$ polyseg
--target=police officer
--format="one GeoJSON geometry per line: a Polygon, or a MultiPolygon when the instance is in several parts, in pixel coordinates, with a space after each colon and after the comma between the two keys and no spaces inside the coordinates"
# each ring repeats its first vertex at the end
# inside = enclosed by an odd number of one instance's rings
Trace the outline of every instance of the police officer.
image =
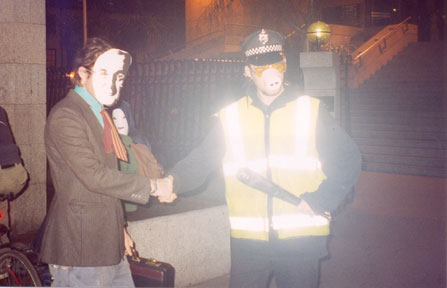
{"type": "Polygon", "coordinates": [[[284,76],[287,68],[287,61],[284,53],[284,38],[279,32],[262,29],[249,35],[241,45],[246,57],[245,75],[253,84],[247,95],[248,99],[243,98],[220,111],[220,116],[226,141],[226,151],[223,163],[231,233],[231,287],[268,287],[273,276],[278,287],[317,287],[319,279],[319,260],[327,255],[327,239],[330,232],[330,215],[344,200],[359,175],[361,159],[358,148],[349,136],[341,129],[318,99],[303,95],[285,84],[284,76]],[[264,176],[302,200],[298,205],[268,195],[237,180],[236,175],[240,168],[248,168],[264,176]]]}
{"type": "Polygon", "coordinates": [[[284,52],[284,38],[280,33],[266,29],[262,29],[249,35],[241,45],[246,58],[244,75],[249,79],[251,84],[246,96],[222,109],[218,114],[220,120],[201,145],[168,173],[174,175],[174,188],[186,183],[199,183],[201,179],[220,155],[224,154],[222,162],[231,233],[231,268],[230,287],[268,287],[274,276],[277,287],[318,287],[320,259],[327,255],[327,241],[330,230],[330,213],[342,204],[356,181],[361,167],[361,157],[356,145],[345,131],[341,129],[318,99],[303,95],[292,87],[285,84],[284,76],[287,68],[287,62],[284,52]],[[241,169],[248,169],[264,177],[302,200],[293,204],[281,198],[269,195],[238,180],[237,176],[241,169]],[[211,153],[222,148],[217,139],[224,143],[225,152],[211,153]]]}

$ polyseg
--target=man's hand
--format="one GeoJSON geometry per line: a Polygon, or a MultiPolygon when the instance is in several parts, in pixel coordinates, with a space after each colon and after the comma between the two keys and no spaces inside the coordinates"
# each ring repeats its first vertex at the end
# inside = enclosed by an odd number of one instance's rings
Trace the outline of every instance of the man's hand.
{"type": "Polygon", "coordinates": [[[134,246],[134,242],[130,235],[128,233],[125,227],[124,230],[124,240],[125,254],[129,256],[133,256],[134,246]]]}
{"type": "Polygon", "coordinates": [[[157,179],[157,189],[153,196],[158,197],[159,201],[162,203],[172,203],[177,197],[177,196],[173,191],[173,177],[174,176],[170,175],[162,179],[157,179]]]}

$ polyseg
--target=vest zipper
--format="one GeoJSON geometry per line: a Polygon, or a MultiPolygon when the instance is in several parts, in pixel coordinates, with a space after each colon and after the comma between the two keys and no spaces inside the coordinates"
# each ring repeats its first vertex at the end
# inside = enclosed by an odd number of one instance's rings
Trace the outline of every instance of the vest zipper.
{"type": "MultiPolygon", "coordinates": [[[[264,112],[264,138],[265,152],[265,156],[267,161],[266,174],[267,179],[272,180],[271,170],[269,161],[270,149],[270,121],[271,111],[266,111],[268,112],[264,112]]],[[[271,195],[267,195],[267,214],[268,218],[269,236],[269,241],[271,241],[273,236],[274,236],[274,232],[272,223],[273,209],[273,199],[271,195]]]]}

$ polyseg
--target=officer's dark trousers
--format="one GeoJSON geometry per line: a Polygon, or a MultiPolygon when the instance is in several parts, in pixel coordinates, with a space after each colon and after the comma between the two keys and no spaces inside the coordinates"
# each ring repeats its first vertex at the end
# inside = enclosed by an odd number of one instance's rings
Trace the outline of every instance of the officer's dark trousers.
{"type": "Polygon", "coordinates": [[[327,237],[317,236],[319,237],[305,237],[286,240],[279,240],[275,238],[269,242],[243,239],[231,238],[231,263],[230,288],[257,287],[268,288],[273,277],[278,288],[298,287],[309,288],[314,288],[318,287],[319,281],[320,259],[327,255],[327,237]]]}

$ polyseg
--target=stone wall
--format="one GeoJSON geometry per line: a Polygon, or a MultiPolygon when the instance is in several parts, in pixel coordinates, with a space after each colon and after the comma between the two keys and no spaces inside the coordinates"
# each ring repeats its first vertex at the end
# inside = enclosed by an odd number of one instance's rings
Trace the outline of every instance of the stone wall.
{"type": "MultiPolygon", "coordinates": [[[[0,105],[6,109],[16,142],[19,146],[25,166],[30,175],[29,185],[23,194],[18,198],[11,202],[11,224],[15,234],[21,234],[37,230],[46,212],[46,156],[44,146],[43,134],[46,117],[46,89],[45,0],[0,0],[0,105]]],[[[6,203],[2,202],[0,208],[2,215],[6,215],[6,203]]],[[[0,222],[8,223],[5,216],[0,222]]]]}
{"type": "Polygon", "coordinates": [[[228,274],[230,270],[230,231],[227,206],[222,205],[213,207],[164,216],[151,218],[135,221],[129,221],[128,231],[132,236],[140,256],[146,258],[153,258],[159,261],[171,264],[175,269],[175,287],[186,287],[228,274]]]}

